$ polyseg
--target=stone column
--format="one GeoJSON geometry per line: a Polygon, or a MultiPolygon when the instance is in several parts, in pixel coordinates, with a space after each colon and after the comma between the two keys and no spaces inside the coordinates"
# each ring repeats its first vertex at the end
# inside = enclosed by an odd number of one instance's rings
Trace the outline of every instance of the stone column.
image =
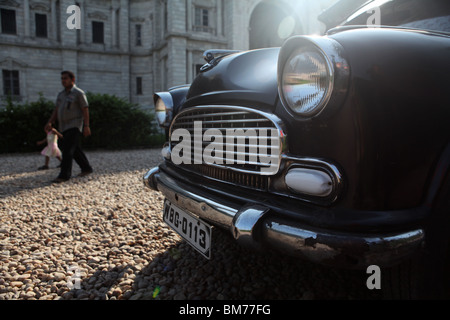
{"type": "Polygon", "coordinates": [[[189,50],[188,48],[187,53],[187,80],[186,78],[187,82],[185,83],[191,83],[193,79],[193,55],[192,50],[189,50]]]}
{"type": "Polygon", "coordinates": [[[113,48],[117,47],[117,21],[116,10],[117,10],[114,6],[112,7],[111,8],[111,28],[112,46],[113,48]]]}
{"type": "Polygon", "coordinates": [[[131,87],[131,82],[132,80],[130,75],[131,69],[131,60],[130,55],[126,54],[122,54],[120,57],[121,61],[120,63],[121,79],[121,96],[128,99],[130,101],[132,100],[131,87]]]}
{"type": "Polygon", "coordinates": [[[216,22],[217,20],[217,36],[223,36],[223,31],[222,24],[223,26],[222,17],[222,0],[216,0],[216,7],[217,17],[216,22]]]}
{"type": "Polygon", "coordinates": [[[55,41],[59,40],[58,39],[57,34],[58,24],[57,15],[57,11],[56,0],[51,0],[51,39],[55,41]]]}
{"type": "Polygon", "coordinates": [[[125,52],[129,52],[130,41],[129,40],[130,37],[129,32],[129,9],[128,4],[130,3],[126,0],[121,0],[120,2],[119,17],[119,30],[115,31],[119,33],[119,42],[121,51],[125,52]]]}
{"type": "Polygon", "coordinates": [[[24,6],[24,33],[25,37],[30,37],[30,11],[29,0],[24,0],[23,4],[24,6]]]}
{"type": "Polygon", "coordinates": [[[191,33],[192,29],[192,15],[193,17],[192,11],[193,9],[192,0],[187,0],[186,3],[186,27],[187,33],[191,33]]]}
{"type": "Polygon", "coordinates": [[[86,23],[86,11],[85,7],[86,5],[84,0],[78,0],[79,6],[80,4],[81,26],[81,30],[78,30],[79,34],[79,42],[82,43],[86,43],[86,28],[88,27],[86,23]]]}
{"type": "Polygon", "coordinates": [[[186,51],[187,45],[187,39],[183,37],[171,37],[168,41],[168,59],[167,64],[168,72],[167,79],[168,87],[171,87],[184,84],[187,78],[187,67],[186,69],[187,59],[186,51]]]}

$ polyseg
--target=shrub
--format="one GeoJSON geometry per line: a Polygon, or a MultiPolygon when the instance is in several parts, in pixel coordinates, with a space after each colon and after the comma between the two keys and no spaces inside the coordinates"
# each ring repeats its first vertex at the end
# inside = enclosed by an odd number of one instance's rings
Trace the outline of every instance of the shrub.
{"type": "MultiPolygon", "coordinates": [[[[140,147],[151,147],[160,146],[164,141],[164,137],[158,133],[153,121],[153,115],[148,111],[142,110],[138,105],[132,104],[123,99],[111,95],[87,93],[90,109],[90,124],[92,132],[92,136],[83,140],[83,147],[90,148],[118,149],[140,147]]],[[[37,102],[18,104],[13,103],[11,99],[7,100],[5,108],[0,111],[0,153],[27,152],[34,152],[43,147],[36,147],[36,142],[45,138],[44,126],[54,109],[54,103],[41,95],[37,102]]]]}
{"type": "Polygon", "coordinates": [[[41,140],[45,138],[44,126],[53,112],[54,104],[48,100],[44,99],[41,95],[37,102],[21,104],[14,104],[11,99],[7,100],[5,108],[0,111],[0,152],[4,153],[21,152],[28,152],[37,150],[36,141],[41,140]]]}
{"type": "Polygon", "coordinates": [[[153,122],[154,118],[152,114],[148,111],[141,109],[138,105],[130,103],[124,99],[109,95],[103,94],[96,94],[88,92],[87,97],[90,107],[90,124],[92,132],[92,136],[86,139],[84,145],[85,147],[116,149],[145,146],[154,146],[159,143],[157,131],[156,127],[153,122]]]}

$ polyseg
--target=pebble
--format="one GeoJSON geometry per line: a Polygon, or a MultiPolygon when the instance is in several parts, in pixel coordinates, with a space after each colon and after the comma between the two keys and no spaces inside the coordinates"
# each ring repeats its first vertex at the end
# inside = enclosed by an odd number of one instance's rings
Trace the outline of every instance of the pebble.
{"type": "Polygon", "coordinates": [[[22,282],[18,281],[12,281],[10,284],[11,287],[20,287],[24,284],[22,282]]]}
{"type": "Polygon", "coordinates": [[[65,279],[66,277],[67,276],[63,273],[59,272],[55,272],[53,275],[53,280],[58,282],[65,279]]]}
{"type": "Polygon", "coordinates": [[[119,151],[88,151],[87,155],[95,171],[88,177],[76,177],[79,169],[75,162],[73,168],[74,178],[63,184],[49,183],[58,175],[57,161],[52,159],[48,171],[36,171],[44,160],[38,153],[7,155],[0,155],[0,300],[20,299],[57,300],[152,300],[256,299],[333,299],[337,293],[340,299],[347,297],[379,299],[365,287],[366,273],[337,272],[271,252],[259,253],[242,248],[233,241],[229,233],[218,229],[213,230],[213,248],[211,260],[206,260],[186,243],[161,220],[164,196],[143,186],[142,176],[161,161],[160,149],[119,151]]]}

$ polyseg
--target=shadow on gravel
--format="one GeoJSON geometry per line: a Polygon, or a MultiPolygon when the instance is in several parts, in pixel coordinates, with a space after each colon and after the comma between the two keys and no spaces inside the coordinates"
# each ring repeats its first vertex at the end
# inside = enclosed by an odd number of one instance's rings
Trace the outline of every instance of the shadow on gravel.
{"type": "MultiPolygon", "coordinates": [[[[111,172],[119,172],[123,171],[145,169],[152,165],[152,163],[156,164],[160,162],[162,158],[161,151],[162,148],[150,148],[123,150],[84,150],[87,157],[95,169],[102,169],[111,170],[111,172]]],[[[0,169],[0,177],[8,175],[17,174],[36,171],[36,169],[44,164],[44,157],[38,152],[31,152],[33,153],[0,154],[0,161],[3,165],[0,169]]],[[[60,162],[51,157],[50,162],[50,168],[55,168],[60,162]]],[[[74,169],[78,168],[74,160],[74,169]]]]}
{"type": "Polygon", "coordinates": [[[74,290],[64,295],[64,299],[118,299],[141,300],[306,300],[380,300],[380,293],[368,290],[366,286],[367,276],[364,271],[352,271],[329,268],[283,256],[273,252],[263,253],[256,253],[240,246],[233,242],[230,236],[221,230],[215,229],[215,240],[213,244],[212,257],[209,261],[203,258],[187,244],[183,242],[169,248],[164,252],[156,256],[143,269],[139,270],[132,266],[104,271],[97,271],[93,276],[81,282],[81,290],[74,290]]]}
{"type": "MultiPolygon", "coordinates": [[[[126,275],[130,274],[129,272],[133,273],[136,270],[131,266],[127,266],[123,267],[117,267],[107,270],[98,270],[90,277],[78,283],[76,279],[76,272],[69,279],[73,286],[72,290],[63,294],[61,299],[70,300],[105,300],[110,298],[115,295],[119,296],[122,292],[118,290],[114,291],[108,295],[108,292],[121,281],[123,284],[122,289],[127,290],[131,289],[133,281],[126,281],[126,275]]],[[[75,272],[75,269],[71,270],[75,272]]]]}
{"type": "Polygon", "coordinates": [[[19,192],[45,187],[51,185],[51,181],[57,176],[59,171],[53,170],[49,170],[47,171],[40,171],[26,172],[22,174],[6,175],[0,177],[0,198],[12,196],[19,192]]]}
{"type": "MultiPolygon", "coordinates": [[[[54,158],[50,162],[50,170],[38,171],[37,168],[43,165],[43,157],[39,154],[30,154],[0,155],[0,161],[3,167],[0,173],[0,198],[12,196],[21,191],[25,191],[53,185],[52,180],[56,178],[59,174],[58,163],[54,158]]],[[[160,149],[146,149],[144,150],[114,151],[90,151],[86,153],[94,170],[94,174],[89,177],[108,176],[124,172],[144,172],[136,176],[139,184],[143,174],[159,163],[160,153],[160,149]]],[[[77,183],[84,183],[90,180],[77,177],[80,172],[80,169],[74,160],[73,165],[72,179],[64,184],[77,183]]]]}
{"type": "Polygon", "coordinates": [[[67,300],[152,300],[154,299],[161,300],[160,292],[164,295],[167,288],[164,285],[171,281],[166,278],[175,268],[176,264],[173,259],[174,252],[178,252],[177,246],[173,246],[165,252],[156,256],[145,268],[139,270],[134,266],[129,265],[116,267],[109,269],[98,270],[91,276],[78,283],[76,280],[76,270],[72,268],[72,274],[68,279],[75,286],[72,290],[63,294],[61,298],[67,300]]]}
{"type": "MultiPolygon", "coordinates": [[[[19,174],[0,177],[0,198],[10,197],[20,192],[29,191],[36,189],[43,188],[51,186],[62,186],[66,185],[75,184],[85,183],[90,181],[84,177],[74,177],[68,181],[61,184],[57,184],[52,182],[59,174],[59,169],[48,169],[50,170],[40,171],[26,172],[22,174],[19,174]]],[[[94,174],[90,177],[94,177],[94,174]]]]}

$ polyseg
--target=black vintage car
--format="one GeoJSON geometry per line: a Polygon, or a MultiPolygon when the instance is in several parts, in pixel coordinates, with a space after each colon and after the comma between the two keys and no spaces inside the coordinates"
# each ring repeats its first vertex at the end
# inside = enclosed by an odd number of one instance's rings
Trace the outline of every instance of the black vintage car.
{"type": "MultiPolygon", "coordinates": [[[[269,248],[325,265],[366,270],[372,264],[382,269],[383,291],[400,298],[446,297],[449,291],[450,249],[450,2],[446,0],[393,0],[387,1],[369,1],[350,14],[339,26],[331,29],[323,36],[295,36],[287,40],[281,48],[271,48],[241,52],[214,50],[205,52],[206,64],[191,85],[179,87],[155,95],[155,103],[161,125],[167,129],[168,141],[163,150],[164,162],[144,175],[144,182],[148,187],[162,192],[166,198],[163,219],[204,256],[210,258],[212,226],[226,228],[239,243],[263,250],[269,248]],[[374,25],[376,11],[380,14],[381,25],[374,25]]],[[[330,27],[335,27],[337,14],[323,13],[321,18],[330,27]]]]}

